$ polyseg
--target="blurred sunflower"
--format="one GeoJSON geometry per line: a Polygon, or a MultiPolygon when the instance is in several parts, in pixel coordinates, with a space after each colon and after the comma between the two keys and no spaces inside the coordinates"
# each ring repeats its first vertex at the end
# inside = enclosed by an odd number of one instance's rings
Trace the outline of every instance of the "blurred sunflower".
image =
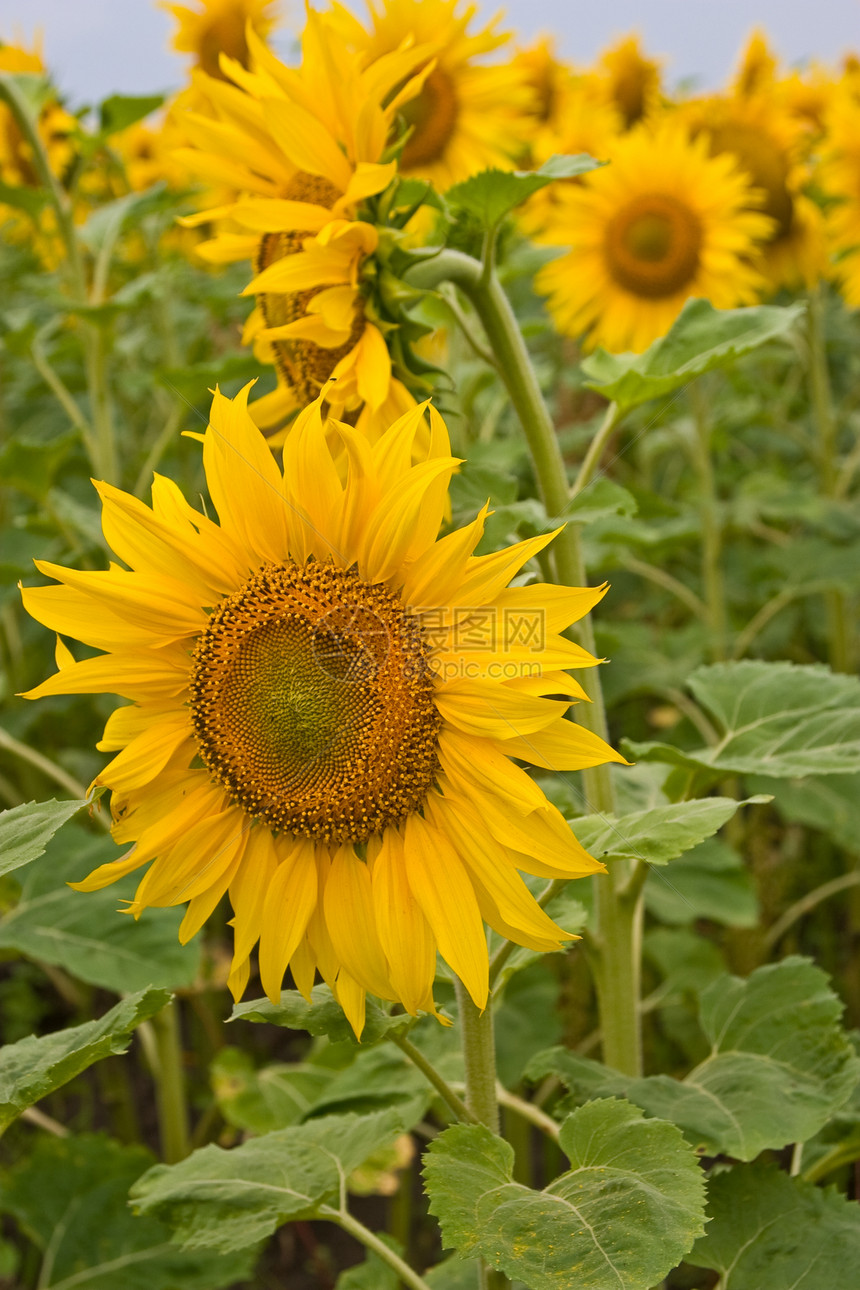
{"type": "Polygon", "coordinates": [[[512,61],[514,66],[521,69],[532,92],[532,101],[529,114],[538,123],[558,127],[562,118],[562,95],[571,77],[571,69],[556,57],[553,41],[547,37],[540,37],[531,46],[518,50],[512,61]]]}
{"type": "Polygon", "coordinates": [[[426,51],[411,49],[359,68],[325,17],[309,10],[300,68],[287,68],[248,30],[252,68],[222,58],[225,81],[195,73],[195,91],[206,100],[210,115],[187,111],[180,118],[190,146],[176,150],[177,159],[206,183],[230,183],[237,199],[183,221],[188,226],[217,222],[218,234],[198,248],[199,255],[213,263],[250,259],[256,273],[244,293],[257,296],[257,308],[246,329],[246,339],[258,342],[260,357],[275,362],[281,383],[258,413],[269,425],[312,400],[328,377],[336,375],[338,408],[353,411],[365,403],[378,410],[391,392],[391,361],[383,336],[368,313],[363,267],[378,245],[374,224],[356,218],[362,202],[384,190],[396,174],[396,162],[382,161],[402,98],[418,91],[421,81],[410,79],[416,63],[427,65],[426,51]]]}
{"type": "Polygon", "coordinates": [[[263,40],[277,24],[277,17],[269,12],[277,0],[198,0],[202,8],[196,9],[164,1],[159,5],[177,19],[178,28],[173,37],[172,46],[175,50],[194,54],[197,66],[212,77],[221,78],[220,56],[223,52],[246,68],[249,64],[250,52],[247,37],[248,26],[263,40]]]}
{"type": "Polygon", "coordinates": [[[777,81],[778,60],[770,47],[766,34],[761,28],[756,28],[751,34],[742,52],[732,86],[733,94],[742,97],[770,91],[777,81]]]}
{"type": "Polygon", "coordinates": [[[543,267],[536,279],[537,288],[549,296],[549,308],[561,332],[576,337],[588,332],[588,345],[601,344],[614,351],[640,351],[668,330],[687,298],[705,296],[719,309],[753,301],[762,282],[751,263],[756,241],[766,236],[771,226],[769,219],[748,209],[753,197],[746,181],[728,156],[709,156],[705,139],[691,140],[673,120],[663,121],[654,131],[643,125],[616,141],[610,166],[587,175],[581,186],[558,186],[556,214],[544,240],[571,247],[571,252],[543,267]]]}
{"type": "Polygon", "coordinates": [[[804,145],[809,133],[768,94],[748,94],[744,96],[715,96],[685,104],[680,112],[693,133],[706,139],[712,155],[729,155],[747,175],[750,183],[764,198],[758,207],[774,221],[762,245],[761,269],[772,288],[808,286],[817,281],[826,266],[822,215],[817,207],[802,191],[808,176],[804,161],[804,145]]]}
{"type": "Polygon", "coordinates": [[[437,948],[481,1009],[489,998],[485,921],[518,944],[549,952],[571,937],[540,909],[517,872],[571,879],[601,870],[517,760],[565,771],[623,759],[606,744],[563,716],[569,704],[556,696],[585,697],[564,669],[598,662],[559,633],[598,602],[605,590],[507,584],[553,535],[538,536],[491,555],[473,556],[488,513],[437,541],[451,475],[456,470],[443,420],[431,409],[426,459],[412,465],[415,438],[428,412],[422,404],[394,423],[374,447],[349,425],[321,419],[324,396],[300,414],[285,445],[283,475],[247,410],[248,388],[232,402],[216,392],[202,460],[220,525],[191,507],[171,480],[155,477],[152,507],[106,484],[99,484],[106,538],[131,571],[79,572],[39,561],[38,568],[58,585],[23,590],[25,605],[38,622],[105,652],[77,663],[58,637],[58,672],[28,694],[117,693],[133,701],[110,716],[100,748],[119,752],[95,781],[110,788],[114,840],[134,844],[126,857],[98,868],[77,887],[94,891],[148,863],[129,912],[189,902],[179,935],[184,943],[197,932],[226,892],[234,908],[235,951],[229,985],[238,999],[249,980],[249,957],[259,938],[259,970],[266,995],[277,1001],[287,966],[306,997],[319,970],[360,1035],[367,992],[402,1002],[407,1011],[431,1010],[437,948]]]}
{"type": "MultiPolygon", "coordinates": [[[[624,129],[622,117],[615,106],[601,97],[593,77],[570,77],[556,90],[556,118],[535,129],[531,149],[533,164],[537,167],[554,155],[586,153],[598,160],[607,160],[614,155],[616,142],[624,129]]],[[[581,180],[556,181],[536,192],[520,210],[518,220],[524,232],[538,241],[545,240],[548,229],[552,229],[557,211],[559,193],[569,186],[580,186],[581,180]]]]}
{"type": "Polygon", "coordinates": [[[514,62],[489,65],[475,61],[505,45],[510,35],[495,31],[496,21],[471,35],[468,30],[477,10],[473,4],[458,13],[462,0],[368,0],[371,19],[369,30],[338,4],[336,18],[345,39],[365,60],[383,59],[413,41],[428,48],[434,60],[420,91],[402,103],[402,115],[411,131],[399,160],[403,174],[426,178],[441,191],[487,167],[509,168],[526,147],[533,96],[525,70],[514,62]]]}
{"type": "Polygon", "coordinates": [[[659,105],[661,85],[660,63],[645,56],[638,36],[630,35],[604,51],[594,68],[594,75],[602,84],[605,97],[614,105],[623,118],[624,126],[629,129],[645,118],[659,105]]]}
{"type": "MultiPolygon", "coordinates": [[[[74,135],[77,128],[77,120],[64,109],[55,96],[48,96],[39,113],[38,129],[52,172],[62,179],[75,157],[74,135]]],[[[0,181],[11,186],[40,186],[41,181],[34,168],[29,145],[22,136],[10,111],[4,104],[0,104],[0,181]]],[[[16,74],[22,73],[44,77],[48,75],[38,44],[30,50],[18,45],[0,43],[0,72],[16,74]]]]}
{"type": "Polygon", "coordinates": [[[853,308],[860,307],[860,100],[843,86],[833,101],[827,116],[824,153],[816,177],[831,204],[827,214],[827,234],[830,247],[836,257],[834,273],[845,301],[853,308]]]}

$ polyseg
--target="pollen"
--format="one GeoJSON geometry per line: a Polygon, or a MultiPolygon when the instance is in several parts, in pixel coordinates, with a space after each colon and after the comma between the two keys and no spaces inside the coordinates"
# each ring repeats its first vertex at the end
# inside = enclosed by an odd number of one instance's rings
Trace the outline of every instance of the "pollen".
{"type": "Polygon", "coordinates": [[[419,623],[384,586],[364,582],[355,571],[313,561],[265,566],[238,591],[220,603],[195,649],[191,689],[193,722],[202,759],[214,777],[251,816],[265,821],[272,829],[325,842],[362,842],[420,808],[437,775],[440,717],[435,705],[430,655],[419,623]]]}

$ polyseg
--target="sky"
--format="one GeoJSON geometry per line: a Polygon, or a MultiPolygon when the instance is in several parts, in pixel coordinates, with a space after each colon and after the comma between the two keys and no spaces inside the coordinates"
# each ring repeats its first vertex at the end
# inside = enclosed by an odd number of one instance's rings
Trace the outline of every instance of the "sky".
{"type": "MultiPolygon", "coordinates": [[[[650,53],[664,56],[669,85],[693,78],[698,88],[715,88],[724,83],[749,32],[756,25],[763,26],[784,62],[791,65],[811,58],[834,63],[847,48],[860,49],[860,0],[603,0],[509,0],[505,5],[478,3],[479,15],[488,18],[503,6],[509,27],[523,43],[540,33],[553,33],[562,56],[584,65],[615,38],[637,29],[650,53]]],[[[150,0],[0,0],[0,40],[31,42],[35,30],[42,29],[44,55],[59,84],[74,106],[97,101],[111,93],[144,94],[170,90],[183,84],[184,57],[168,51],[173,19],[150,0]]],[[[274,46],[283,57],[299,28],[304,5],[298,0],[281,0],[286,23],[274,46]]],[[[363,11],[357,0],[347,0],[352,9],[363,11]]]]}

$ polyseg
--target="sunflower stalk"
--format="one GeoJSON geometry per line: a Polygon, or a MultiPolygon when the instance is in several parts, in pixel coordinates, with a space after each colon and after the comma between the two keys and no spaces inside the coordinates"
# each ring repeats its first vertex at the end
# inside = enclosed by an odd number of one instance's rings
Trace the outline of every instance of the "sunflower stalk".
{"type": "Polygon", "coordinates": [[[713,662],[723,661],[726,656],[727,622],[724,578],[722,564],[722,534],[712,455],[712,428],[707,412],[707,405],[701,381],[691,383],[689,393],[695,429],[693,454],[700,490],[699,507],[702,525],[702,581],[710,639],[709,653],[713,662]]]}
{"type": "Polygon", "coordinates": [[[166,1163],[174,1164],[190,1155],[191,1146],[178,1006],[178,1002],[174,999],[152,1018],[151,1024],[155,1041],[152,1068],[155,1081],[162,1155],[166,1163]]]}
{"type": "MultiPolygon", "coordinates": [[[[409,281],[430,290],[447,280],[462,289],[478,314],[524,432],[530,450],[542,502],[549,517],[563,515],[570,499],[566,468],[551,419],[517,321],[495,272],[485,279],[484,264],[457,250],[446,250],[410,270],[409,281]]],[[[634,887],[623,893],[633,870],[629,861],[616,861],[608,875],[595,876],[595,930],[588,949],[596,981],[605,1062],[626,1074],[639,1075],[642,1069],[640,1020],[637,1006],[641,990],[641,946],[643,899],[634,887]]],[[[585,586],[586,576],[578,526],[569,523],[554,541],[554,568],[559,584],[585,586]]],[[[588,811],[604,815],[615,815],[615,794],[608,764],[582,771],[588,811]]],[[[606,740],[608,733],[598,668],[586,669],[581,682],[591,703],[582,705],[577,715],[582,726],[606,740]]],[[[593,627],[587,617],[580,626],[579,639],[584,649],[595,653],[593,627]]]]}
{"type": "MultiPolygon", "coordinates": [[[[828,498],[838,497],[838,433],[827,356],[823,302],[820,287],[810,290],[808,309],[808,377],[813,419],[817,438],[816,452],[822,496],[828,498]]],[[[829,664],[834,671],[848,673],[852,672],[852,650],[845,594],[840,589],[832,588],[825,593],[828,630],[829,664]]]]}

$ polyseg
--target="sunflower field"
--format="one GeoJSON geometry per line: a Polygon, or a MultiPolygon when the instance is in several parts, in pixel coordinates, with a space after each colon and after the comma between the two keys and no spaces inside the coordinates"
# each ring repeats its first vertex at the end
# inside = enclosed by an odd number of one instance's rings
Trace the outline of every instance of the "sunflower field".
{"type": "Polygon", "coordinates": [[[548,39],[528,46],[462,0],[369,0],[368,9],[308,7],[292,59],[273,52],[273,0],[192,0],[166,7],[189,74],[176,95],[65,102],[36,44],[0,43],[0,1101],[0,1287],[18,1290],[824,1290],[855,1285],[860,1258],[860,292],[860,59],[786,69],[755,31],[718,93],[675,90],[636,36],[615,43],[591,67],[564,63],[548,39]]]}

